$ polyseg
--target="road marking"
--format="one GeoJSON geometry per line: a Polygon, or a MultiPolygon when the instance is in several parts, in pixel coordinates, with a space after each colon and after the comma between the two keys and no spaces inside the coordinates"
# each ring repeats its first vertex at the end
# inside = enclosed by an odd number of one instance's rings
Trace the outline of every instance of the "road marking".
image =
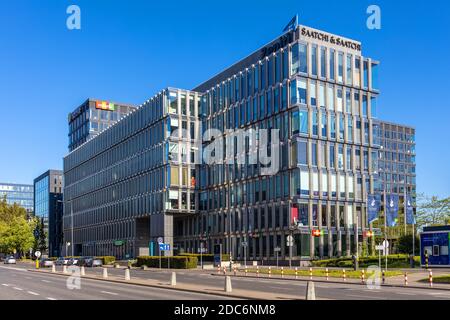
{"type": "Polygon", "coordinates": [[[27,291],[29,294],[37,296],[40,294],[30,291],[27,291]]]}
{"type": "Polygon", "coordinates": [[[9,287],[9,285],[7,284],[1,284],[4,286],[9,287]]]}
{"type": "Polygon", "coordinates": [[[14,287],[12,288],[19,291],[23,291],[24,290],[18,287],[14,287]]]}
{"type": "Polygon", "coordinates": [[[48,300],[58,300],[56,299],[51,297],[47,297],[48,300]]]}
{"type": "Polygon", "coordinates": [[[117,293],[106,291],[99,291],[102,293],[112,295],[119,295],[117,293]]]}
{"type": "Polygon", "coordinates": [[[50,283],[52,281],[46,280],[41,280],[41,281],[46,283],[50,283]]]}
{"type": "Polygon", "coordinates": [[[358,295],[347,295],[350,297],[362,298],[369,299],[383,299],[375,296],[374,296],[358,295]]]}
{"type": "Polygon", "coordinates": [[[27,272],[27,270],[22,268],[7,267],[1,266],[0,267],[1,268],[8,269],[18,271],[27,272]]]}
{"type": "Polygon", "coordinates": [[[404,295],[416,295],[416,293],[412,293],[402,292],[397,292],[397,294],[404,295]]]}

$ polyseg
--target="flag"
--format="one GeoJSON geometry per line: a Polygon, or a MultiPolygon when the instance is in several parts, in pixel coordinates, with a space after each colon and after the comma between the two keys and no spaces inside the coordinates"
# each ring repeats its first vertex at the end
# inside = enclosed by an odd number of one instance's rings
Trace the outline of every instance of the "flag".
{"type": "Polygon", "coordinates": [[[291,223],[292,225],[296,225],[298,222],[298,208],[294,207],[292,207],[291,210],[291,223]]]}
{"type": "Polygon", "coordinates": [[[380,201],[381,203],[380,195],[368,195],[368,202],[367,206],[368,210],[368,222],[369,224],[378,219],[378,213],[380,209],[380,201]]]}
{"type": "Polygon", "coordinates": [[[391,195],[387,195],[387,199],[385,199],[386,217],[387,221],[386,219],[387,226],[392,227],[396,225],[397,221],[399,205],[398,206],[399,199],[398,195],[394,195],[390,194],[391,195]]]}
{"type": "Polygon", "coordinates": [[[291,30],[295,30],[298,24],[298,14],[296,14],[290,21],[283,30],[283,32],[289,31],[291,30]]]}
{"type": "Polygon", "coordinates": [[[408,224],[416,224],[414,215],[413,210],[412,200],[410,195],[407,195],[405,201],[406,201],[405,204],[406,222],[408,224]]]}

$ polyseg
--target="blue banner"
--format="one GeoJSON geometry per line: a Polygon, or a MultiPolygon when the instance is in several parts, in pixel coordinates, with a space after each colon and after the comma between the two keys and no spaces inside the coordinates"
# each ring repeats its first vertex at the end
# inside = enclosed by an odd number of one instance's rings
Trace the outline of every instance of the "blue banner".
{"type": "Polygon", "coordinates": [[[380,209],[380,205],[381,201],[380,195],[368,195],[368,202],[367,206],[368,210],[368,222],[369,224],[378,219],[378,213],[380,209]]]}
{"type": "Polygon", "coordinates": [[[405,207],[406,219],[406,223],[409,224],[414,224],[416,223],[413,210],[412,200],[410,195],[407,195],[406,198],[405,207]]]}
{"type": "Polygon", "coordinates": [[[398,195],[394,195],[390,194],[391,195],[387,195],[387,201],[385,201],[386,211],[386,215],[387,221],[386,219],[387,226],[392,227],[396,225],[398,216],[399,203],[399,199],[398,195]]]}

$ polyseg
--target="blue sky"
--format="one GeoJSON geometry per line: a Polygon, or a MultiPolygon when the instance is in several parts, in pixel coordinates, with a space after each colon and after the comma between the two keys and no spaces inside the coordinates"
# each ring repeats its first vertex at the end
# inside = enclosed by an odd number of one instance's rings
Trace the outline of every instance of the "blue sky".
{"type": "Polygon", "coordinates": [[[166,1],[49,0],[31,1],[16,0],[0,6],[0,131],[0,181],[27,183],[49,168],[62,168],[62,158],[67,152],[68,137],[67,114],[89,97],[138,104],[168,86],[180,87],[190,89],[278,36],[286,24],[295,13],[299,13],[299,23],[361,41],[364,55],[381,61],[379,115],[382,119],[414,126],[417,131],[417,175],[418,191],[443,196],[450,196],[449,144],[450,138],[450,101],[445,96],[449,89],[450,59],[450,42],[449,1],[382,1],[378,0],[314,1],[166,1]],[[366,26],[366,8],[371,4],[380,5],[382,15],[382,30],[369,30],[366,26]],[[81,30],[67,30],[66,25],[66,7],[75,3],[81,7],[81,30]]]}

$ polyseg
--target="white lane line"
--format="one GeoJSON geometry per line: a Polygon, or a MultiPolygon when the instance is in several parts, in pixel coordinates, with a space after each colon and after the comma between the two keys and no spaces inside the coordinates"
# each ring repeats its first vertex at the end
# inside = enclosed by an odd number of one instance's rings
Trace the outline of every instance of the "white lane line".
{"type": "Polygon", "coordinates": [[[10,287],[9,286],[8,284],[2,284],[2,286],[10,287]]]}
{"type": "Polygon", "coordinates": [[[410,293],[404,292],[398,292],[395,294],[404,295],[411,295],[409,296],[413,295],[413,296],[418,294],[414,293],[410,293]]]}
{"type": "Polygon", "coordinates": [[[106,291],[99,291],[102,293],[112,295],[119,295],[117,293],[106,291]]]}
{"type": "Polygon", "coordinates": [[[43,282],[47,283],[51,283],[51,281],[47,280],[40,280],[43,282]]]}
{"type": "Polygon", "coordinates": [[[58,300],[56,299],[51,297],[47,297],[48,300],[58,300]]]}
{"type": "Polygon", "coordinates": [[[19,291],[23,291],[23,289],[18,287],[14,287],[12,288],[19,291]]]}
{"type": "Polygon", "coordinates": [[[353,297],[365,299],[380,299],[379,297],[373,296],[357,295],[348,295],[349,297],[353,297]]]}
{"type": "Polygon", "coordinates": [[[30,291],[28,291],[26,292],[32,295],[38,296],[40,294],[30,291]]]}

